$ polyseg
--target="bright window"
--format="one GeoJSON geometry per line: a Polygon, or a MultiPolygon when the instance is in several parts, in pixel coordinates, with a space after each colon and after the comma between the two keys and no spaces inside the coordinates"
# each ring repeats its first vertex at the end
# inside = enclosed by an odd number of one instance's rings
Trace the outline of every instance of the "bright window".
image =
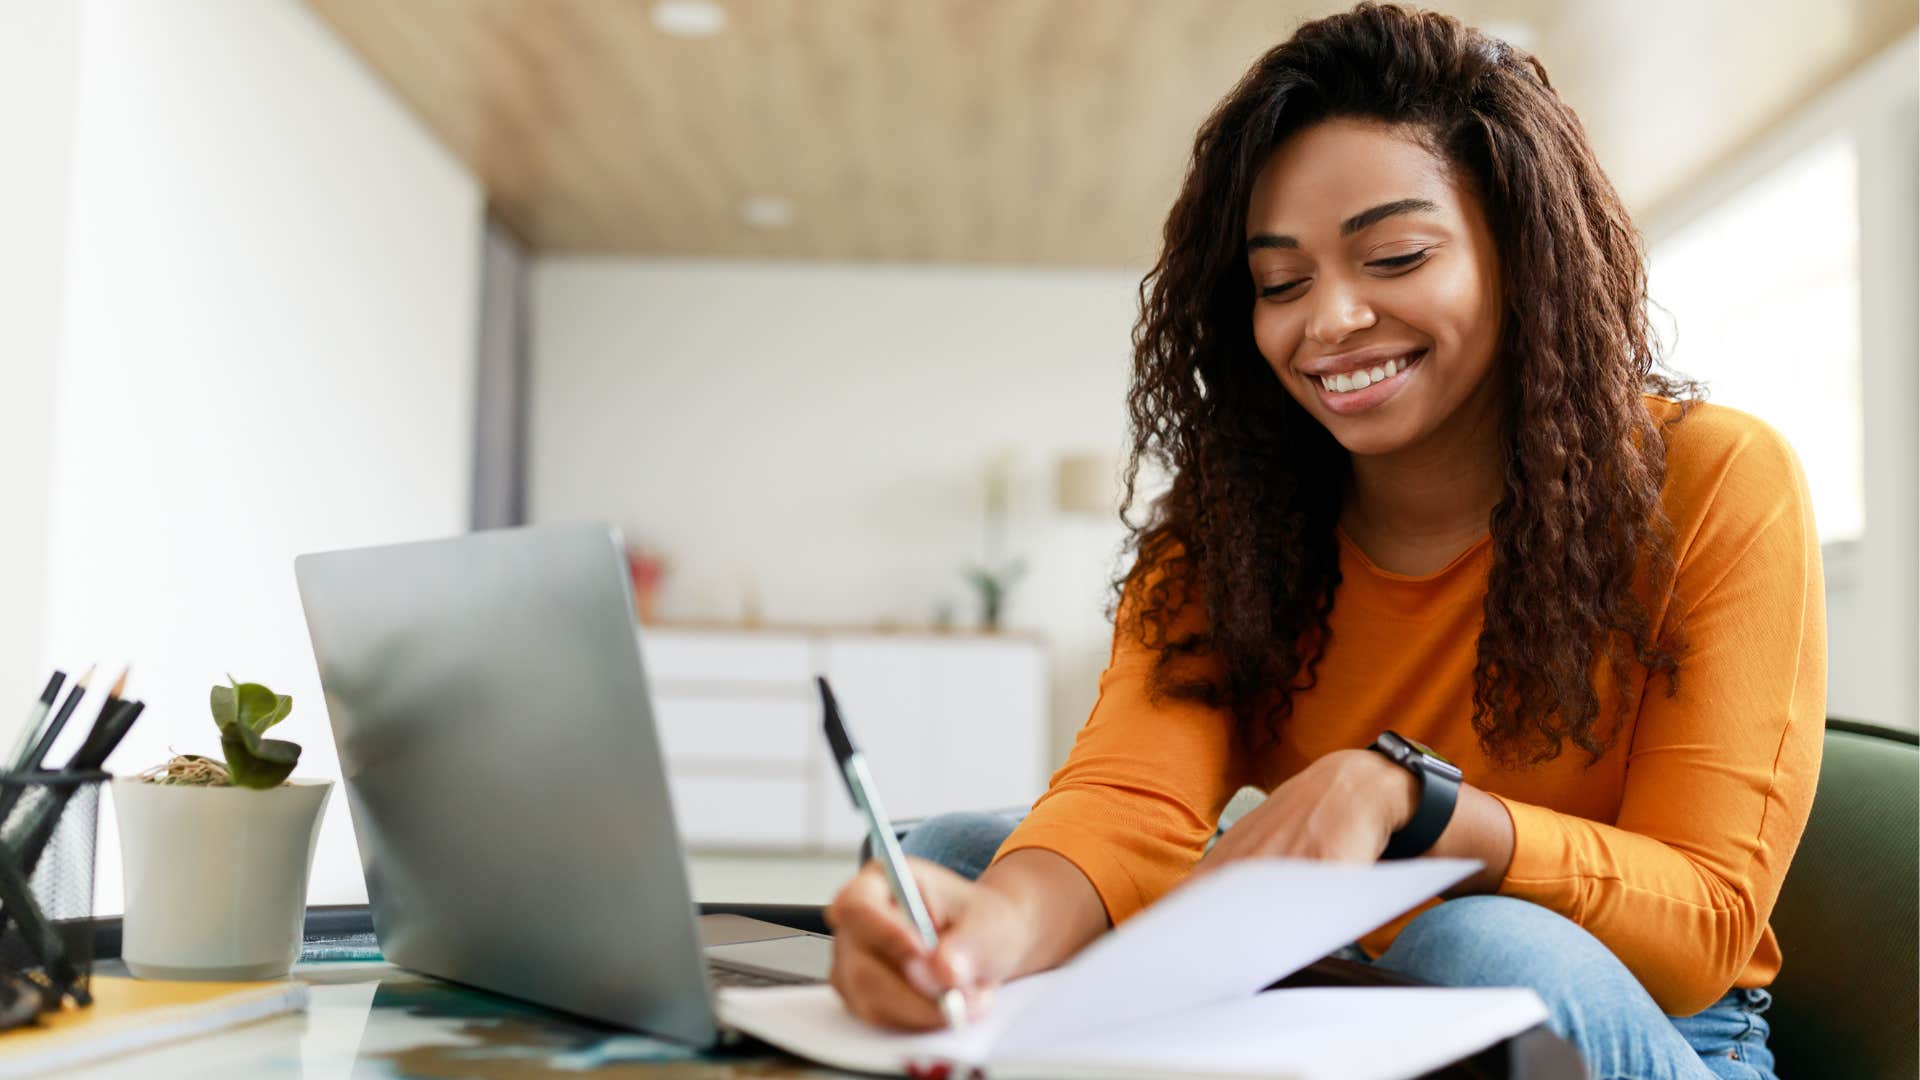
{"type": "Polygon", "coordinates": [[[1650,253],[1650,287],[1655,323],[1671,347],[1671,366],[1708,384],[1712,401],[1754,414],[1780,430],[1792,444],[1807,474],[1822,543],[1858,539],[1864,527],[1861,349],[1856,148],[1850,135],[1837,134],[1811,147],[1662,241],[1650,253]]]}

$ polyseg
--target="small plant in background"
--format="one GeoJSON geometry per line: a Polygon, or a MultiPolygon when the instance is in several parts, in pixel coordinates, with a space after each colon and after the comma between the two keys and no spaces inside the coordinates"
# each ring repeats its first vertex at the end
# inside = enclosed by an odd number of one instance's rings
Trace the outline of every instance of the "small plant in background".
{"type": "Polygon", "coordinates": [[[1008,592],[1024,573],[1024,560],[1005,557],[1014,473],[1018,456],[1012,451],[1001,451],[989,460],[984,470],[985,512],[985,560],[965,570],[965,579],[974,589],[980,599],[982,628],[993,633],[1000,629],[1008,592]]]}
{"type": "Polygon", "coordinates": [[[277,694],[262,683],[236,683],[230,675],[228,685],[214,685],[210,691],[210,707],[220,734],[225,764],[200,755],[178,755],[165,764],[146,771],[140,777],[155,783],[200,786],[236,786],[254,789],[268,789],[280,786],[294,770],[302,750],[295,742],[264,737],[264,733],[289,715],[293,704],[290,695],[277,694]]]}
{"type": "Polygon", "coordinates": [[[978,594],[981,606],[981,624],[983,629],[996,632],[1000,629],[1008,591],[1024,572],[1024,564],[1019,560],[1014,560],[996,569],[980,566],[970,568],[966,573],[966,578],[978,594]]]}

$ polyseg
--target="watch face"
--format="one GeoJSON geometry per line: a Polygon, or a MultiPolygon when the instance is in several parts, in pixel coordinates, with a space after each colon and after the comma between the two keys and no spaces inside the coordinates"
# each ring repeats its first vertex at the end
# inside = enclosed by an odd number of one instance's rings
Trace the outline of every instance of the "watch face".
{"type": "Polygon", "coordinates": [[[1376,743],[1396,761],[1410,767],[1421,767],[1448,775],[1457,780],[1463,776],[1462,769],[1424,744],[1391,731],[1382,733],[1376,743]]]}
{"type": "Polygon", "coordinates": [[[1411,746],[1409,742],[1393,731],[1385,731],[1376,737],[1373,748],[1383,753],[1391,759],[1404,764],[1411,746]]]}

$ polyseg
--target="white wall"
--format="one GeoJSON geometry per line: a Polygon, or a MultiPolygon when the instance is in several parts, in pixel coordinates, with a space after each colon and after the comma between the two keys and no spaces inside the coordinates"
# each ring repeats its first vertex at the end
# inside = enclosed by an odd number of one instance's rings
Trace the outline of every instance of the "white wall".
{"type": "MultiPolygon", "coordinates": [[[[63,358],[57,368],[46,614],[47,655],[73,672],[97,660],[109,674],[133,662],[132,692],[150,702],[145,717],[109,765],[130,773],[178,751],[218,752],[205,693],[226,672],[293,694],[296,706],[281,732],[306,746],[300,775],[339,775],[291,570],[301,551],[458,532],[466,523],[481,194],[475,182],[309,10],[290,0],[259,2],[94,0],[84,5],[63,358]]],[[[344,798],[336,789],[321,838],[311,902],[354,902],[365,897],[344,798]]],[[[118,856],[110,817],[103,820],[98,910],[120,911],[118,856]]]]}
{"type": "Polygon", "coordinates": [[[1855,133],[1861,144],[1860,198],[1862,217],[1861,279],[1863,424],[1867,453],[1865,476],[1866,528],[1852,559],[1850,587],[1844,598],[1830,588],[1831,663],[1829,709],[1833,714],[1911,728],[1920,727],[1920,324],[1916,320],[1915,298],[1920,295],[1920,92],[1916,92],[1915,38],[1910,34],[1900,46],[1906,58],[1906,94],[1888,99],[1856,119],[1855,133]]]}
{"type": "MultiPolygon", "coordinates": [[[[1826,227],[1857,227],[1857,269],[1858,287],[1840,318],[1858,318],[1855,324],[1826,325],[1816,318],[1796,341],[1794,324],[1808,316],[1787,306],[1819,304],[1820,267],[1810,265],[1792,289],[1779,290],[1770,342],[1790,352],[1742,367],[1734,357],[1720,370],[1695,372],[1688,358],[1687,336],[1728,332],[1729,328],[1688,324],[1683,310],[1677,361],[1682,368],[1715,380],[1717,399],[1755,411],[1794,439],[1822,507],[1821,482],[1855,484],[1858,500],[1835,531],[1823,520],[1822,535],[1841,539],[1825,546],[1829,659],[1829,715],[1908,728],[1920,726],[1920,470],[1920,334],[1913,301],[1920,292],[1920,126],[1920,69],[1915,69],[1920,39],[1910,33],[1781,123],[1644,226],[1654,254],[1656,300],[1662,259],[1697,224],[1789,171],[1812,149],[1841,137],[1857,156],[1854,198],[1858,222],[1826,227]],[[1795,368],[1790,378],[1851,383],[1858,417],[1810,426],[1776,390],[1743,384],[1758,372],[1783,369],[1782,359],[1795,368]],[[1823,470],[1837,439],[1859,438],[1859,470],[1823,470]]],[[[1798,221],[1782,222],[1778,213],[1756,213],[1765,231],[1820,226],[1831,208],[1793,211],[1798,221]]],[[[1835,246],[1824,236],[1794,249],[1802,263],[1835,246]]],[[[1763,269],[1747,287],[1765,292],[1773,271],[1763,269]]],[[[1734,252],[1728,265],[1750,265],[1758,255],[1734,252]]],[[[1745,326],[1731,328],[1730,338],[1751,334],[1745,326]]]]}
{"type": "Polygon", "coordinates": [[[10,747],[13,731],[28,702],[42,689],[44,579],[47,557],[45,524],[50,487],[51,415],[55,362],[60,349],[78,58],[76,8],[37,0],[0,0],[0,132],[4,132],[10,154],[0,173],[0,313],[0,495],[6,527],[0,529],[0,737],[0,747],[10,747]]]}
{"type": "Polygon", "coordinates": [[[1051,511],[1052,469],[1058,453],[1088,450],[1117,453],[1121,445],[1137,273],[542,257],[534,267],[529,501],[533,520],[608,518],[673,560],[661,607],[666,616],[734,619],[756,591],[767,620],[926,624],[945,601],[970,625],[977,611],[960,573],[982,554],[982,469],[997,451],[1017,452],[1013,551],[1027,555],[1030,569],[1011,594],[1008,625],[1044,631],[1054,643],[1055,723],[1064,739],[1085,720],[1110,635],[1101,615],[1106,577],[1123,530],[1112,520],[1064,518],[1051,511]]]}

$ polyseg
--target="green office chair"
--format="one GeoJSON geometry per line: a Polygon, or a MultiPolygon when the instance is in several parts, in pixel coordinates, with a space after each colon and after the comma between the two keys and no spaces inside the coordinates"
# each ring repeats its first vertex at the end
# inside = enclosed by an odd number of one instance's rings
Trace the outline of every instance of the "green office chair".
{"type": "Polygon", "coordinates": [[[1920,884],[1920,738],[1913,733],[1840,720],[1829,720],[1815,804],[1771,919],[1784,955],[1783,968],[1771,989],[1775,1002],[1768,1014],[1777,1074],[1788,1080],[1804,1077],[1912,1078],[1920,1071],[1920,1004],[1916,1001],[1920,967],[1916,898],[1920,884]]]}

